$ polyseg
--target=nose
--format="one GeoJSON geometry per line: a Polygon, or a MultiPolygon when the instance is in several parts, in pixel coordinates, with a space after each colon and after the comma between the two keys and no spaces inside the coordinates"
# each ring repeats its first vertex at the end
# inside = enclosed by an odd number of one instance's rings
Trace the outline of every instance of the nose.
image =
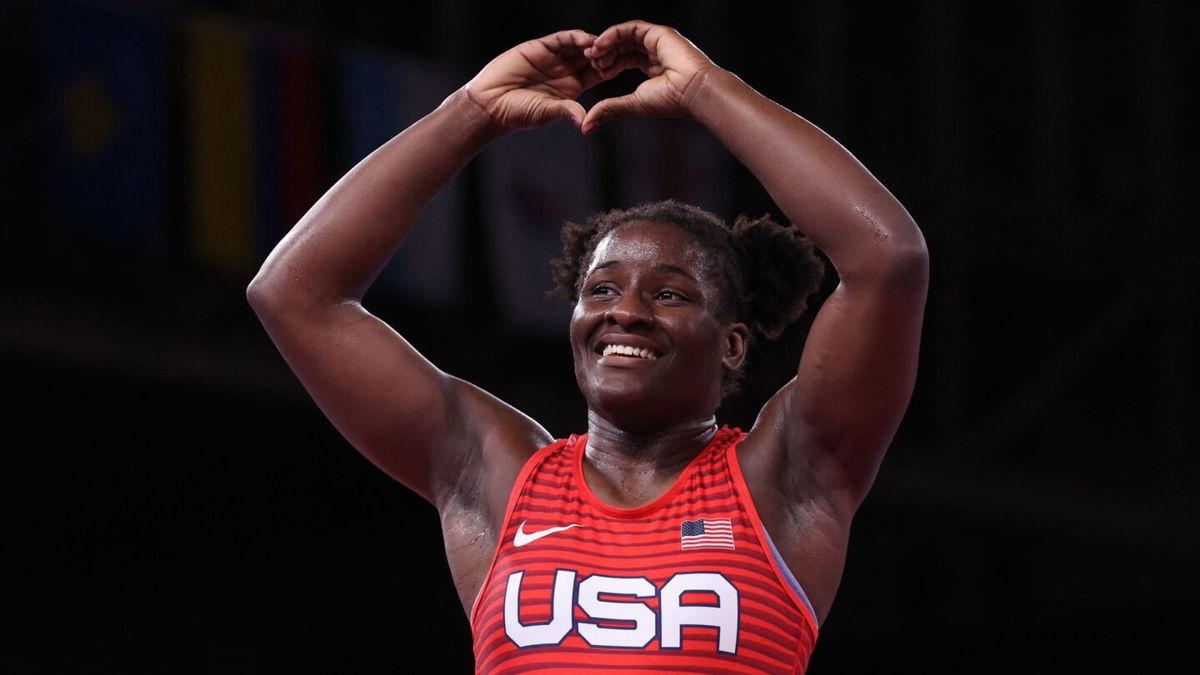
{"type": "Polygon", "coordinates": [[[648,326],[653,324],[653,315],[644,299],[637,293],[626,293],[618,301],[609,307],[605,317],[606,321],[611,325],[619,325],[626,329],[640,324],[648,326]]]}

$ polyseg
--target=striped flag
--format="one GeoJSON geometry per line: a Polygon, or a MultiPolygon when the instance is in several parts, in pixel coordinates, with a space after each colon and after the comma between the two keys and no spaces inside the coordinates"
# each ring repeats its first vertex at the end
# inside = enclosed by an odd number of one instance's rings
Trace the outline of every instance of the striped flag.
{"type": "Polygon", "coordinates": [[[693,521],[683,521],[681,527],[681,550],[709,548],[734,550],[735,546],[732,531],[732,524],[730,519],[702,519],[693,521]]]}
{"type": "Polygon", "coordinates": [[[197,13],[187,24],[186,65],[189,175],[190,247],[196,258],[210,268],[239,276],[257,267],[288,230],[318,198],[322,189],[319,65],[319,46],[302,32],[197,13]]]}

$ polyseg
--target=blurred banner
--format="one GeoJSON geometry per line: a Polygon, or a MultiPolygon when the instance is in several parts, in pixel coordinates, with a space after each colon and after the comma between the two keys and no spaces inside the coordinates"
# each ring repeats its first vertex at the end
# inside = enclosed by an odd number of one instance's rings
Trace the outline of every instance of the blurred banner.
{"type": "Polygon", "coordinates": [[[321,125],[317,70],[318,56],[312,41],[300,35],[263,27],[256,32],[253,44],[252,59],[254,180],[254,193],[256,197],[256,262],[265,257],[312,205],[323,191],[320,133],[321,125]]]}
{"type": "Polygon", "coordinates": [[[627,118],[610,122],[616,182],[616,202],[612,207],[627,208],[643,203],[671,198],[705,209],[722,218],[730,218],[729,166],[732,156],[706,129],[694,123],[671,120],[654,120],[627,118]]]}
{"type": "MultiPolygon", "coordinates": [[[[459,84],[448,67],[439,62],[402,56],[364,45],[348,43],[339,49],[337,79],[339,87],[343,148],[338,174],[343,173],[391,138],[436,108],[459,84]]],[[[461,177],[450,182],[425,208],[417,224],[379,279],[378,286],[396,293],[408,301],[433,305],[458,305],[463,297],[460,267],[464,189],[461,177]]]]}
{"type": "Polygon", "coordinates": [[[186,51],[187,113],[190,183],[188,194],[191,249],[198,260],[209,267],[235,276],[251,273],[319,195],[322,189],[320,150],[320,122],[316,48],[309,37],[269,26],[256,26],[209,17],[196,17],[189,25],[186,51]]]}
{"type": "Polygon", "coordinates": [[[251,149],[253,116],[251,108],[252,57],[250,31],[241,24],[206,17],[194,20],[188,28],[185,69],[190,180],[188,206],[191,222],[189,241],[195,257],[209,267],[232,274],[244,274],[253,267],[255,247],[251,149]]]}
{"type": "Polygon", "coordinates": [[[565,334],[570,312],[567,302],[545,296],[553,286],[550,275],[549,261],[562,255],[560,231],[565,220],[581,222],[605,207],[600,196],[601,159],[597,141],[583,137],[567,120],[549,126],[506,136],[493,143],[480,157],[484,173],[483,199],[489,246],[497,279],[495,294],[500,317],[508,324],[525,330],[550,334],[565,334]]]}
{"type": "Polygon", "coordinates": [[[165,246],[168,92],[165,83],[164,19],[151,10],[62,0],[48,0],[40,5],[40,48],[43,106],[46,116],[40,142],[40,197],[45,220],[72,233],[126,248],[154,250],[165,246]]]}

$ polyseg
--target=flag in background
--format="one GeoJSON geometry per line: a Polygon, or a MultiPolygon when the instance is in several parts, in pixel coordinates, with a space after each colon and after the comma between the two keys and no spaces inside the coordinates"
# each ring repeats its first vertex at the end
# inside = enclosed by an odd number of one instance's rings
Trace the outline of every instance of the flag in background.
{"type": "Polygon", "coordinates": [[[252,32],[252,97],[254,173],[252,187],[254,205],[256,262],[264,258],[319,197],[323,188],[320,133],[320,115],[317,68],[318,53],[312,40],[301,34],[275,27],[262,26],[252,32]]]}
{"type": "Polygon", "coordinates": [[[186,67],[189,153],[191,182],[189,190],[190,244],[195,257],[205,265],[229,274],[242,275],[257,267],[288,230],[319,197],[321,190],[319,87],[317,72],[317,50],[310,37],[277,27],[250,24],[201,15],[189,23],[186,67]]]}
{"type": "MultiPolygon", "coordinates": [[[[403,56],[362,44],[346,43],[340,50],[338,67],[344,152],[339,170],[344,172],[407,127],[435,109],[459,85],[450,69],[440,62],[403,56]]],[[[462,299],[461,246],[464,190],[461,178],[456,178],[443,188],[426,207],[406,240],[380,276],[378,284],[411,301],[432,305],[454,305],[462,299]]]]}
{"type": "Polygon", "coordinates": [[[255,167],[251,152],[253,117],[251,99],[252,73],[250,68],[252,55],[249,30],[242,24],[213,17],[198,17],[189,25],[185,77],[189,88],[187,100],[191,186],[189,191],[190,243],[195,257],[205,265],[230,274],[241,274],[252,268],[255,248],[252,179],[255,167]]]}
{"type": "Polygon", "coordinates": [[[544,127],[506,136],[493,143],[480,157],[483,168],[488,242],[497,276],[499,305],[502,318],[511,325],[523,330],[559,335],[566,331],[570,313],[568,303],[545,296],[552,287],[549,261],[562,255],[560,233],[564,220],[582,222],[603,207],[600,201],[600,162],[596,143],[583,137],[569,122],[563,121],[544,127]]]}
{"type": "Polygon", "coordinates": [[[40,173],[42,210],[51,224],[101,241],[133,249],[155,249],[165,246],[167,149],[167,94],[164,77],[165,25],[161,16],[145,8],[56,0],[48,0],[40,5],[40,47],[46,120],[41,142],[43,162],[40,173]]]}

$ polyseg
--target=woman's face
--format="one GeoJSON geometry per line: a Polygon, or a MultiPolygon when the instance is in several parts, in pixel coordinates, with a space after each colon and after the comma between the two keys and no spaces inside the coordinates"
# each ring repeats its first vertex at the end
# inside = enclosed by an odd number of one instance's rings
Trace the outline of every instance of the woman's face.
{"type": "Polygon", "coordinates": [[[584,275],[570,330],[577,381],[590,409],[624,430],[644,433],[713,415],[720,402],[723,368],[739,366],[745,354],[746,330],[744,324],[722,324],[718,319],[722,291],[712,273],[706,254],[692,235],[675,225],[635,221],[614,229],[597,246],[584,275]]]}

